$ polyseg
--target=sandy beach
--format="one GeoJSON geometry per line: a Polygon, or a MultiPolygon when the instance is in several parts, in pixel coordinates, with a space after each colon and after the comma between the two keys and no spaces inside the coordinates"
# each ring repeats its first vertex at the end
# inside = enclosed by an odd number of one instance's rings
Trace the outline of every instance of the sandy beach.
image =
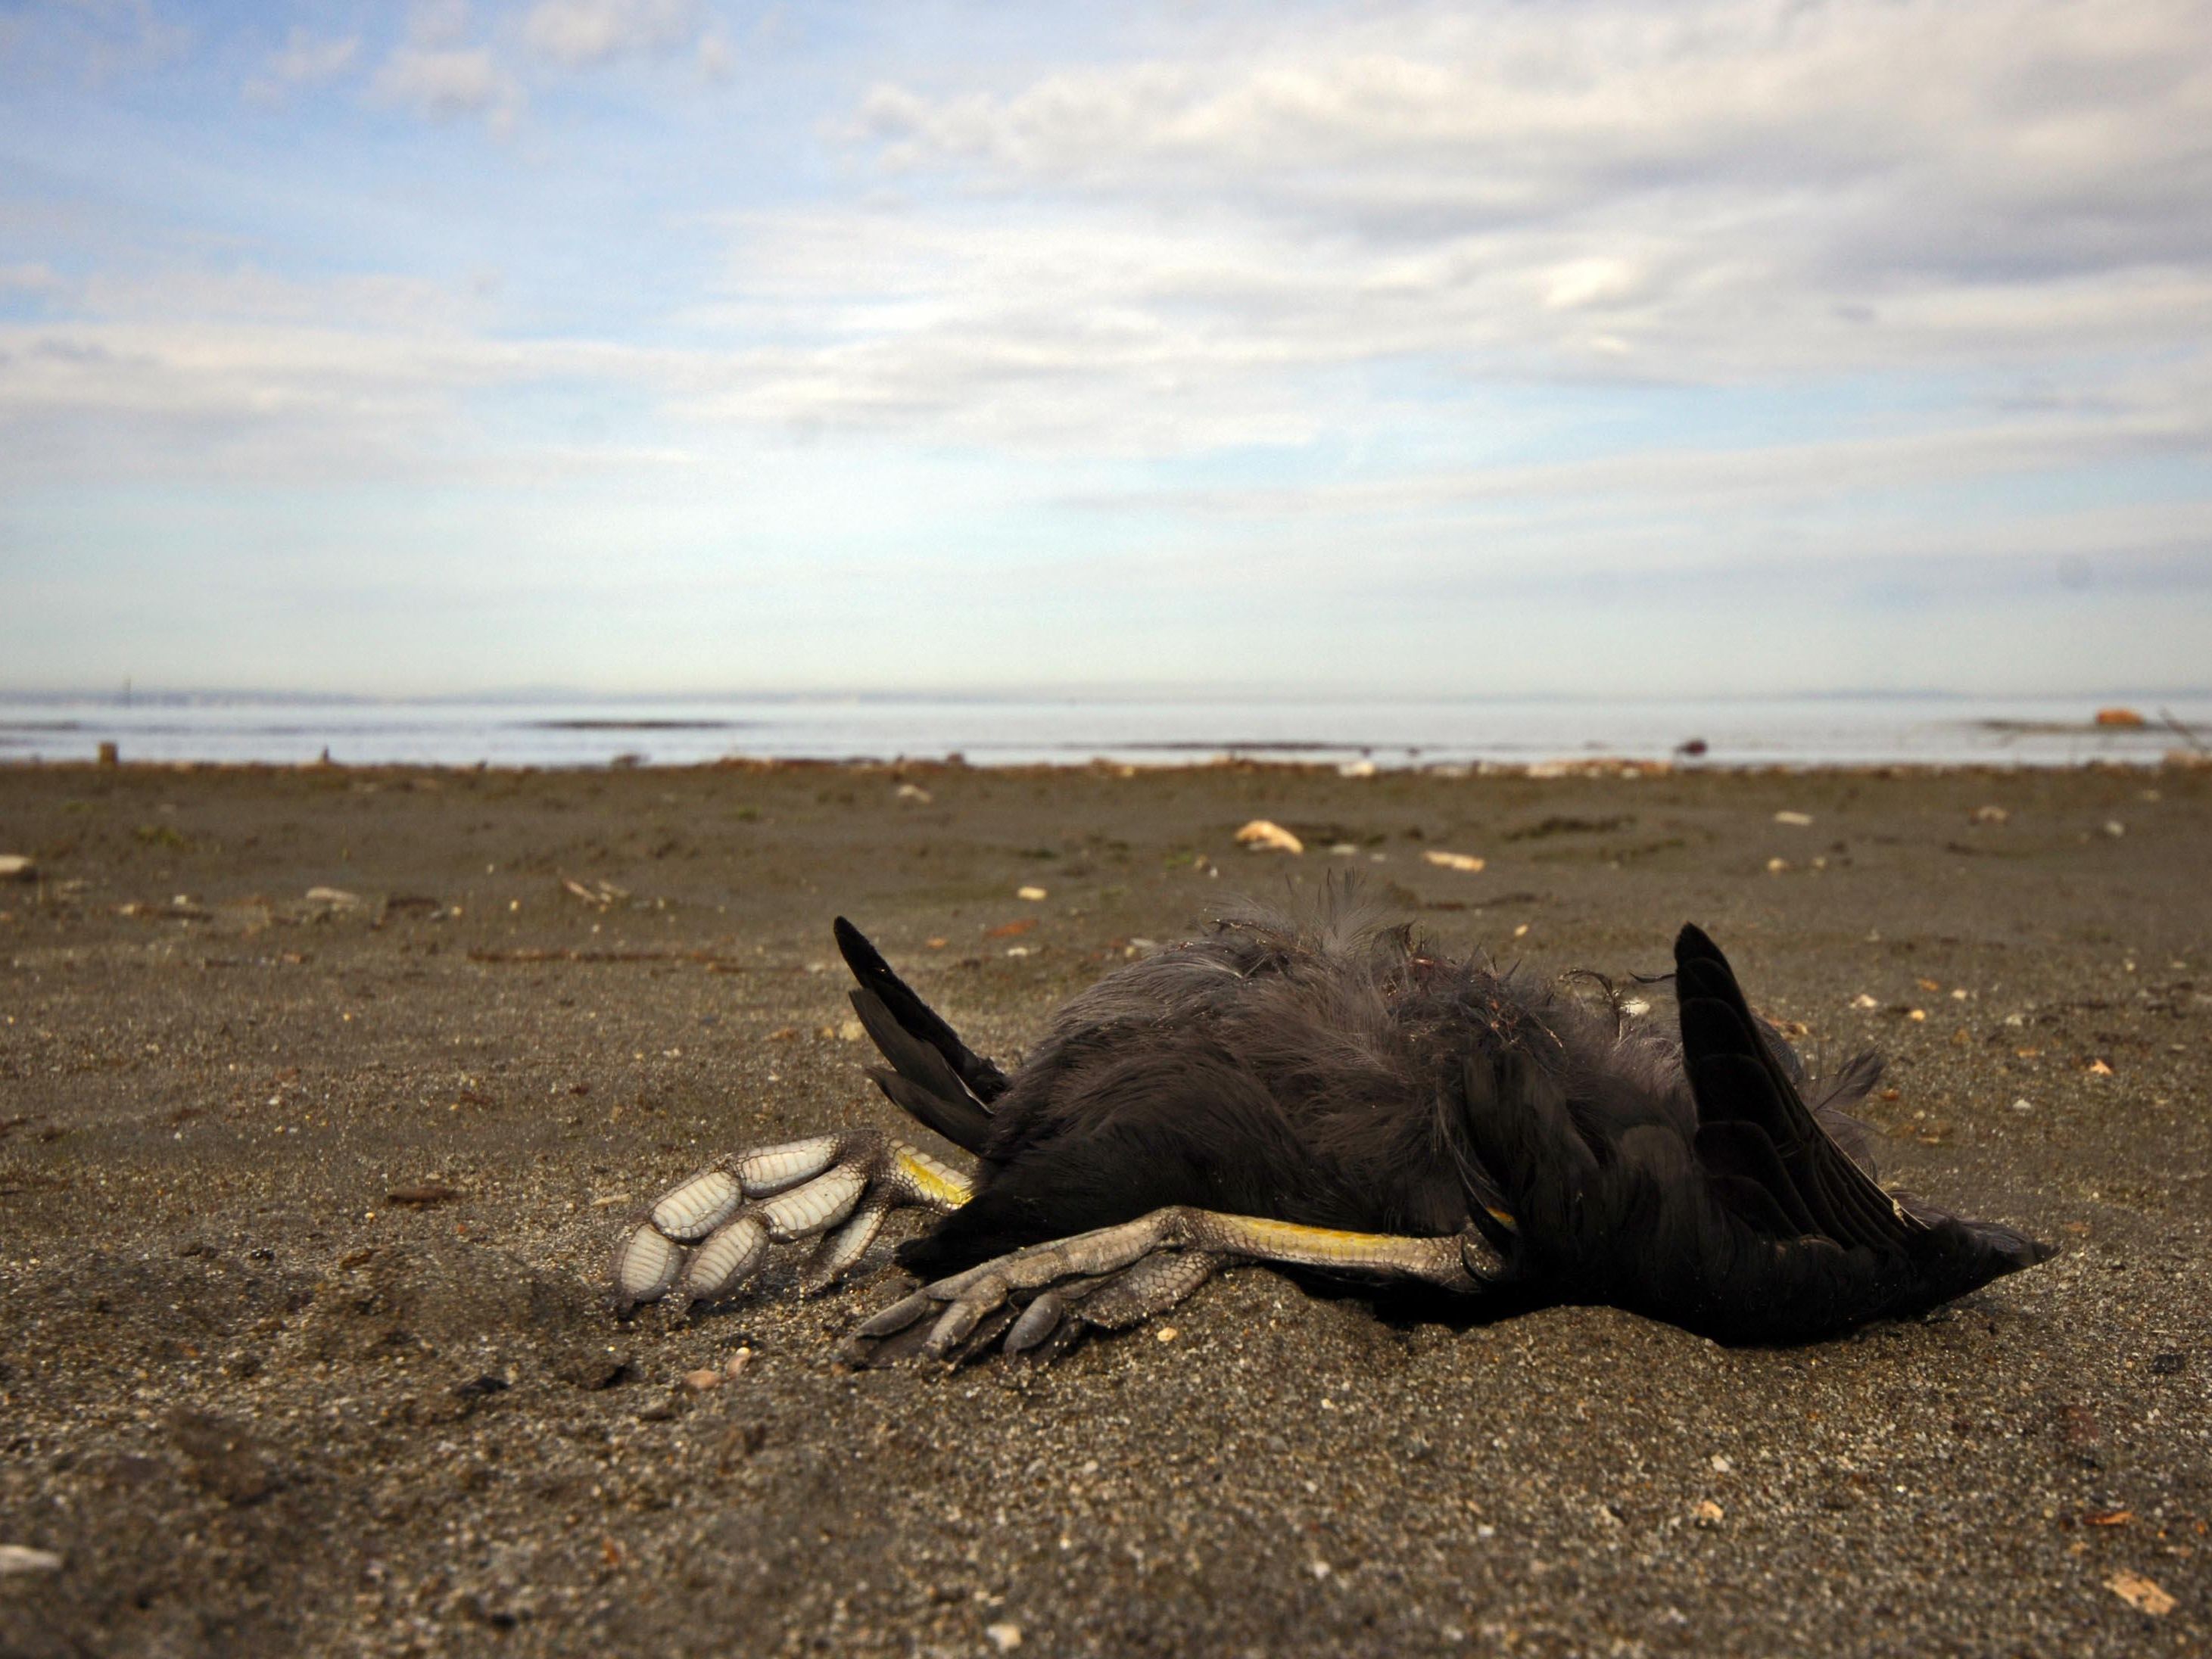
{"type": "Polygon", "coordinates": [[[2184,1654],[2212,1646],[2212,770],[1445,776],[1249,767],[1048,771],[792,765],[563,772],[0,768],[0,851],[35,860],[33,877],[0,886],[0,1655],[583,1654],[2184,1654]],[[610,1316],[599,1283],[621,1218],[714,1154],[841,1124],[903,1125],[866,1082],[829,923],[849,915],[979,1049],[1015,1058],[1058,999],[1239,895],[1357,867],[1441,947],[1565,969],[1662,972],[1674,929],[1694,919],[1729,949],[1755,1002],[1817,1053],[1887,1052],[1890,1085],[1872,1104],[1887,1180],[2061,1244],[2057,1259],[1924,1318],[1805,1348],[1732,1350],[1606,1309],[1566,1308],[1470,1328],[1255,1268],[1228,1275],[1156,1327],[1091,1345],[1062,1365],[847,1370],[839,1338],[902,1282],[888,1268],[802,1302],[787,1258],[733,1308],[690,1324],[610,1316]],[[1236,829],[1264,816],[1304,837],[1303,857],[1242,851],[1236,829]]]}

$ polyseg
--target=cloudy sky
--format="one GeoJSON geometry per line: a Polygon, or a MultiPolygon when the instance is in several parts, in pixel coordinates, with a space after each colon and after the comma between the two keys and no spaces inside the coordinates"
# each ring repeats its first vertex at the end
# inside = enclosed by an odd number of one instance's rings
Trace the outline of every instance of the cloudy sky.
{"type": "Polygon", "coordinates": [[[526,0],[520,4],[0,0],[0,684],[441,691],[529,686],[637,690],[1231,684],[1478,693],[2192,688],[2212,683],[2212,9],[2173,0],[1346,5],[738,4],[737,0],[526,0]]]}

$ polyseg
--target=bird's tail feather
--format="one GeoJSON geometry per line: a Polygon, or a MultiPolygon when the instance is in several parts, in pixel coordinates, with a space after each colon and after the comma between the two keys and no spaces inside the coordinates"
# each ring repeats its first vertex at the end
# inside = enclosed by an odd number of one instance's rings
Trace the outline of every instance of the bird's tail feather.
{"type": "Polygon", "coordinates": [[[952,1029],[899,978],[870,942],[847,919],[838,917],[833,929],[841,952],[859,983],[849,995],[856,1014],[890,1066],[870,1068],[869,1074],[890,1100],[927,1127],[964,1150],[980,1153],[993,1127],[989,1104],[1005,1092],[1009,1081],[998,1065],[970,1050],[952,1029]]]}

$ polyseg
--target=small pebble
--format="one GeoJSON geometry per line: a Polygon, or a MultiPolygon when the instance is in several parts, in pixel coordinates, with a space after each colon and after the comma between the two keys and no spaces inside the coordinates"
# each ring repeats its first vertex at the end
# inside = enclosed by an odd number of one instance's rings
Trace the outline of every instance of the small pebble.
{"type": "Polygon", "coordinates": [[[753,1351],[749,1347],[739,1347],[728,1359],[724,1369],[726,1376],[733,1379],[741,1376],[753,1359],[753,1351]]]}
{"type": "Polygon", "coordinates": [[[30,881],[36,877],[36,866],[34,861],[25,854],[0,854],[0,881],[30,881]]]}
{"type": "Polygon", "coordinates": [[[1019,1625],[1010,1622],[999,1622],[987,1626],[984,1633],[1000,1652],[1009,1652],[1022,1645],[1023,1632],[1019,1625]]]}
{"type": "Polygon", "coordinates": [[[718,1387],[722,1380],[722,1373],[712,1368],[702,1368],[686,1372],[682,1378],[684,1386],[695,1391],[703,1392],[718,1387]]]}
{"type": "Polygon", "coordinates": [[[7,1577],[59,1571],[64,1564],[64,1557],[56,1552],[25,1546],[8,1544],[0,1546],[0,1577],[7,1577]]]}

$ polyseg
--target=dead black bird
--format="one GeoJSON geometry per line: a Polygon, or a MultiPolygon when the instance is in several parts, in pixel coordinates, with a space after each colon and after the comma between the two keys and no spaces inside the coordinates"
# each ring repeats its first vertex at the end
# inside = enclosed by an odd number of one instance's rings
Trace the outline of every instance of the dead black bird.
{"type": "Polygon", "coordinates": [[[771,1242],[821,1236],[807,1278],[825,1284],[860,1260],[893,1207],[927,1205],[945,1218],[897,1253],[928,1284],[859,1328],[862,1346],[963,1358],[989,1349],[1063,1351],[1091,1328],[1125,1328],[1172,1306],[1223,1266],[1244,1260],[1426,1284],[1512,1307],[1563,1302],[1613,1304],[1729,1342],[1798,1341],[1933,1306],[2052,1254],[2023,1234],[1889,1194],[1876,1184],[1863,1130],[1844,1114],[1879,1079],[1880,1060],[1863,1054],[1817,1083],[1779,1032],[1753,1015],[1719,948],[1693,926],[1674,945],[1679,1035],[1651,1030],[1556,985],[1429,953],[1406,928],[1381,926],[1340,894],[1307,926],[1256,911],[1224,920],[1206,937],[1122,967],[1064,1006],[1031,1057],[1011,1076],[968,1048],[842,917],[836,937],[858,981],[852,1002],[890,1066],[871,1073],[892,1102],[979,1159],[972,1178],[870,1130],[825,1135],[726,1158],[671,1191],[623,1236],[615,1259],[616,1297],[624,1307],[673,1293],[682,1305],[726,1299],[756,1270],[771,1242]]]}

